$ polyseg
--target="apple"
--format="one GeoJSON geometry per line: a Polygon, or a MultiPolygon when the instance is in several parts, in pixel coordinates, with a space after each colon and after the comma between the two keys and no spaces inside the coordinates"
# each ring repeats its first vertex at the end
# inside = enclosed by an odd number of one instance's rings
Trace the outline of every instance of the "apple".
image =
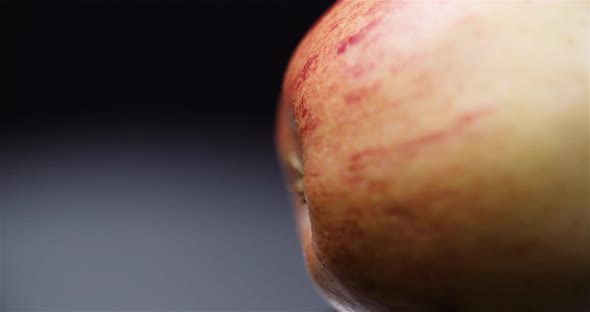
{"type": "Polygon", "coordinates": [[[333,5],[314,25],[295,50],[285,74],[278,108],[276,134],[277,149],[293,192],[296,219],[307,269],[326,299],[339,311],[579,311],[590,307],[590,251],[589,2],[479,1],[341,1],[333,5]]]}

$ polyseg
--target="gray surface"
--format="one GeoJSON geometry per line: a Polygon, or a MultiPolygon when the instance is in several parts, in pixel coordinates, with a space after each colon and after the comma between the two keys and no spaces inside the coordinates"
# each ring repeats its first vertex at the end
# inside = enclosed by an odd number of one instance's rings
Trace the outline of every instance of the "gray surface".
{"type": "Polygon", "coordinates": [[[164,137],[147,139],[81,136],[77,138],[25,141],[2,149],[0,185],[1,239],[1,297],[3,310],[102,310],[157,310],[322,311],[326,307],[307,278],[294,231],[289,204],[271,144],[257,142],[231,143],[218,139],[197,138],[175,139],[164,137]]]}

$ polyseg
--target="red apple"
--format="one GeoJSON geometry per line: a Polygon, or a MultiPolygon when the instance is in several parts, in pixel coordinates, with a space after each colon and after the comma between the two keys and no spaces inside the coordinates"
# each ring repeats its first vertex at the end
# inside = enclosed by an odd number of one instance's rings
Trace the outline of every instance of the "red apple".
{"type": "Polygon", "coordinates": [[[311,276],[329,302],[341,311],[579,311],[590,299],[590,253],[589,2],[419,1],[342,1],[335,4],[311,29],[297,48],[286,71],[278,114],[277,145],[295,195],[297,220],[307,266],[311,276]]]}

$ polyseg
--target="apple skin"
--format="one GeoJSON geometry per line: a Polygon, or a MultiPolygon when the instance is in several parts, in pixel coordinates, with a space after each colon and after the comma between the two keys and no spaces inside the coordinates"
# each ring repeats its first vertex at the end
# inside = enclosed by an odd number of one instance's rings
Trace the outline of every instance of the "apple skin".
{"type": "Polygon", "coordinates": [[[340,311],[581,311],[590,307],[590,249],[589,2],[478,1],[444,2],[339,1],[317,21],[295,50],[285,74],[277,116],[276,143],[293,193],[296,219],[308,272],[328,301],[340,311]]]}

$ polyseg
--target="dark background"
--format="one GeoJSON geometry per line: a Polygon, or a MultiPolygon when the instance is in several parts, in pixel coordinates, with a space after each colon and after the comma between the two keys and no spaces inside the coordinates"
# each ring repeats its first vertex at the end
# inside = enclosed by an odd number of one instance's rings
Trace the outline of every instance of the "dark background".
{"type": "Polygon", "coordinates": [[[328,8],[332,1],[186,1],[107,4],[75,2],[63,5],[3,8],[3,27],[11,41],[2,45],[16,48],[16,55],[4,61],[17,70],[10,80],[18,86],[3,86],[17,93],[15,98],[1,100],[0,131],[1,311],[213,310],[254,311],[314,311],[327,310],[306,275],[293,224],[289,202],[275,155],[273,137],[275,107],[284,70],[295,46],[312,23],[328,8]]]}

